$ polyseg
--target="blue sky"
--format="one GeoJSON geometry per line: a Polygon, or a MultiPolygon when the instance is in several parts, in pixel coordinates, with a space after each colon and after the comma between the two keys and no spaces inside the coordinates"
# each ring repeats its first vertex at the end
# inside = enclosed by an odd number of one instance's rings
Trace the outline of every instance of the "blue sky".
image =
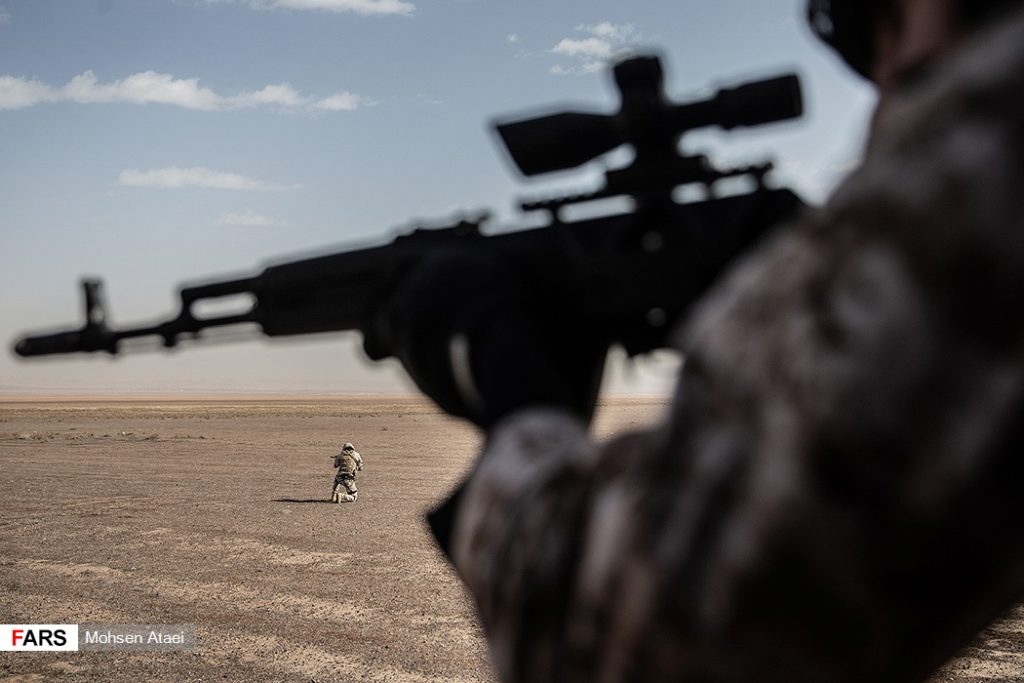
{"type": "MultiPolygon", "coordinates": [[[[724,162],[776,158],[779,180],[820,202],[857,160],[873,95],[810,36],[801,19],[803,2],[746,0],[690,1],[528,0],[0,0],[0,337],[7,346],[19,332],[79,323],[79,277],[102,275],[114,324],[142,323],[170,314],[179,283],[253,272],[268,261],[330,247],[380,242],[417,219],[438,223],[462,210],[492,209],[503,226],[515,225],[514,198],[593,184],[597,168],[539,180],[518,178],[498,147],[488,124],[497,118],[564,105],[609,111],[616,103],[604,65],[625,52],[656,49],[666,60],[668,90],[676,98],[699,96],[708,87],[795,69],[803,77],[808,113],[801,122],[735,134],[706,133],[684,141],[691,149],[708,151],[724,162]]],[[[123,358],[83,358],[27,363],[0,354],[0,391],[389,391],[405,389],[393,364],[365,365],[353,334],[295,344],[259,343],[123,358]]],[[[613,391],[661,391],[671,383],[659,363],[646,363],[612,384],[613,391]]]]}

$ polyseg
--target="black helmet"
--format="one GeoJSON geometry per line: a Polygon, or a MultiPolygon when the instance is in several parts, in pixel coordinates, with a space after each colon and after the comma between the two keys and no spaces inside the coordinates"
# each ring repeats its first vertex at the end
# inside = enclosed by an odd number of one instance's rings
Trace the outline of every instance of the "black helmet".
{"type": "Polygon", "coordinates": [[[865,78],[869,78],[874,52],[874,20],[877,4],[874,0],[863,0],[856,2],[849,0],[809,0],[807,8],[807,19],[811,28],[820,39],[838,52],[851,68],[865,78]]]}
{"type": "MultiPolygon", "coordinates": [[[[876,17],[881,10],[893,10],[894,0],[808,0],[807,18],[812,30],[820,39],[831,47],[860,75],[869,78],[875,51],[874,38],[876,17]]],[[[1022,6],[1022,0],[957,0],[957,12],[963,25],[969,27],[977,26],[1012,8],[1022,6]]]]}

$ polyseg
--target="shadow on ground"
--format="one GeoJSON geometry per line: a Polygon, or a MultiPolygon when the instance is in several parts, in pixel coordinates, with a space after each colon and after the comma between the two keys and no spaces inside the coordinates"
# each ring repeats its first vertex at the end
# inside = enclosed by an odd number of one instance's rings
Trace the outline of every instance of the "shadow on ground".
{"type": "Polygon", "coordinates": [[[329,500],[320,498],[309,499],[279,498],[273,500],[273,502],[284,503],[307,504],[336,504],[329,500]]]}

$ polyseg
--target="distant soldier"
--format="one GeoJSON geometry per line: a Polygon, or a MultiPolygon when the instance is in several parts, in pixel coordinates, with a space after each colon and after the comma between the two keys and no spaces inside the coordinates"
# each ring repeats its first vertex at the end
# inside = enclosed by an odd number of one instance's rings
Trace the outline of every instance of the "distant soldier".
{"type": "Polygon", "coordinates": [[[343,446],[341,452],[334,456],[333,465],[337,469],[332,488],[332,502],[336,503],[349,502],[355,502],[359,496],[355,481],[357,472],[363,470],[363,462],[361,456],[355,449],[352,443],[346,442],[343,446]]]}

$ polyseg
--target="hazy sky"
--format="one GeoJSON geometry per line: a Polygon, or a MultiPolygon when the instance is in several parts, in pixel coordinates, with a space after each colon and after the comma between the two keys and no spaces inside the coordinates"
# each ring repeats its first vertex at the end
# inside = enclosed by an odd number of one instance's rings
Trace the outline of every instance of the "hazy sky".
{"type": "MultiPolygon", "coordinates": [[[[873,95],[810,36],[802,21],[802,1],[479,0],[0,0],[0,338],[8,349],[17,333],[81,323],[79,277],[101,275],[113,324],[139,324],[170,315],[179,283],[255,272],[268,261],[329,247],[380,242],[417,218],[437,223],[463,210],[490,208],[504,225],[516,223],[513,198],[592,184],[595,172],[526,181],[516,176],[488,126],[494,118],[568,105],[610,111],[616,100],[603,64],[627,51],[659,50],[666,62],[668,91],[676,98],[700,95],[708,87],[795,69],[803,78],[808,113],[801,122],[737,134],[703,134],[688,141],[689,148],[710,151],[723,161],[752,161],[774,155],[779,181],[792,185],[809,200],[820,201],[856,160],[873,95]]],[[[365,365],[354,334],[299,343],[252,343],[121,358],[74,358],[28,363],[0,353],[0,392],[51,390],[403,391],[394,363],[365,365]]],[[[671,380],[656,363],[643,365],[611,386],[617,392],[663,390],[671,380]]]]}

